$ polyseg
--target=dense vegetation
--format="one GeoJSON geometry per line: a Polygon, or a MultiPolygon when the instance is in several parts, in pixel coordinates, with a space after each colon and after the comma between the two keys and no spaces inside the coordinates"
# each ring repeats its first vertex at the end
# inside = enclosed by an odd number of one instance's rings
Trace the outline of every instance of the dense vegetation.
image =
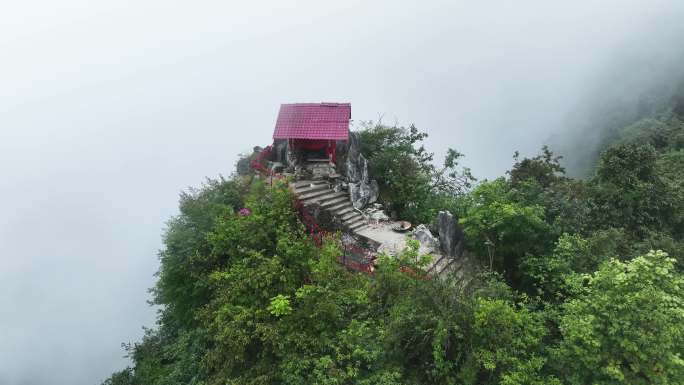
{"type": "Polygon", "coordinates": [[[471,251],[479,256],[485,273],[465,289],[452,279],[428,279],[420,272],[426,262],[413,243],[399,258],[381,257],[375,276],[349,272],[335,261],[339,251],[335,237],[328,238],[320,249],[310,240],[292,209],[292,196],[282,183],[269,188],[250,178],[219,179],[180,197],[180,214],[168,224],[154,301],[160,308],[158,324],[140,342],[126,346],[134,365],[105,380],[105,385],[335,384],[684,384],[684,109],[673,106],[623,129],[603,152],[592,176],[585,181],[567,178],[558,158],[545,148],[536,158],[516,158],[507,176],[474,185],[468,170],[458,170],[458,153],[451,150],[443,168],[433,167],[432,157],[420,144],[424,136],[417,129],[369,125],[362,133],[364,151],[381,186],[381,200],[400,216],[427,223],[438,210],[449,209],[459,217],[471,251]]]}

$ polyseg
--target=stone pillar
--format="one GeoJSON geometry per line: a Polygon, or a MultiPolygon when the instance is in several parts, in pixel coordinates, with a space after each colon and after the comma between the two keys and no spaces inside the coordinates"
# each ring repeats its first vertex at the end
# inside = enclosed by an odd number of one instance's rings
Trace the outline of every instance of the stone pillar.
{"type": "Polygon", "coordinates": [[[437,217],[437,224],[440,246],[444,255],[452,258],[459,257],[463,253],[465,237],[464,236],[463,231],[456,218],[449,211],[440,211],[437,217]]]}

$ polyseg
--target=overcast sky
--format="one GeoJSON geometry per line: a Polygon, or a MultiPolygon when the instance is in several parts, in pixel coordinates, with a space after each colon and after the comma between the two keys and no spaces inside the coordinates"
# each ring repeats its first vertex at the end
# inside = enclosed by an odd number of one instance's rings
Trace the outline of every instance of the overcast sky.
{"type": "Polygon", "coordinates": [[[644,73],[660,74],[673,66],[671,51],[681,51],[684,4],[679,0],[469,1],[194,1],[4,1],[0,7],[0,385],[96,385],[112,372],[127,365],[119,343],[138,340],[143,325],[153,326],[155,311],[146,304],[158,265],[157,254],[165,221],[177,212],[178,192],[219,174],[230,175],[238,153],[269,142],[280,102],[351,102],[354,121],[383,118],[386,123],[414,124],[431,134],[426,145],[440,155],[450,146],[464,153],[476,176],[489,178],[502,174],[510,165],[514,149],[531,155],[555,132],[572,134],[572,113],[605,89],[644,73]],[[607,76],[628,67],[623,78],[607,76]]]}

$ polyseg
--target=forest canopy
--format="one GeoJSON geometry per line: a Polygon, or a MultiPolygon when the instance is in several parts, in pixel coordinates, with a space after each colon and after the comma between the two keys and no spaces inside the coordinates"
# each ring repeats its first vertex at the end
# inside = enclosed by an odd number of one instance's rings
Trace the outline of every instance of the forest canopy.
{"type": "Polygon", "coordinates": [[[295,215],[292,194],[282,182],[270,186],[250,177],[209,180],[201,188],[181,194],[179,214],[168,223],[160,256],[161,266],[152,301],[160,308],[158,320],[141,341],[125,345],[133,366],[111,375],[105,385],[334,384],[684,384],[684,113],[677,98],[668,108],[623,128],[605,148],[588,179],[572,179],[565,174],[561,159],[546,147],[536,157],[515,156],[510,171],[496,179],[476,182],[468,170],[457,166],[461,154],[451,149],[442,167],[433,165],[433,156],[421,145],[426,135],[418,129],[369,124],[360,132],[364,152],[380,185],[380,200],[400,216],[427,224],[439,210],[451,210],[464,228],[468,250],[478,257],[483,273],[468,286],[459,285],[455,277],[424,280],[425,261],[417,257],[417,244],[413,243],[397,257],[381,256],[374,276],[351,272],[337,262],[340,244],[333,235],[316,246],[295,215]],[[246,207],[251,215],[239,214],[246,207]],[[405,274],[406,266],[416,274],[405,274]]]}

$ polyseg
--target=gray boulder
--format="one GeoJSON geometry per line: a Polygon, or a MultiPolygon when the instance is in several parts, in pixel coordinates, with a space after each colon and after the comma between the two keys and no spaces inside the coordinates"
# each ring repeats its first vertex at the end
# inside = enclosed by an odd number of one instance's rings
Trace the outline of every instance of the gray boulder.
{"type": "Polygon", "coordinates": [[[374,203],[377,198],[377,182],[376,185],[376,189],[373,188],[372,184],[361,182],[356,183],[349,183],[348,188],[350,199],[355,209],[362,209],[369,204],[374,203]]]}
{"type": "Polygon", "coordinates": [[[440,251],[440,240],[433,236],[429,229],[424,225],[420,223],[413,231],[413,237],[420,242],[421,249],[423,249],[427,252],[440,251]]]}
{"type": "Polygon", "coordinates": [[[464,247],[464,236],[463,231],[456,218],[449,211],[440,211],[437,217],[437,229],[442,252],[447,256],[452,257],[457,257],[461,255],[464,247]]]}

